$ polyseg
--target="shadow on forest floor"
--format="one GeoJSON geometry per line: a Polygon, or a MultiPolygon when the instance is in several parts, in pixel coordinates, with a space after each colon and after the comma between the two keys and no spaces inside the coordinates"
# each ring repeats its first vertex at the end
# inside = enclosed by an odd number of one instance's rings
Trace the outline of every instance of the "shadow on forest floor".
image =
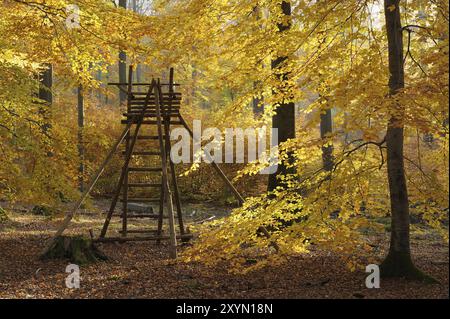
{"type": "MultiPolygon", "coordinates": [[[[167,245],[145,242],[118,244],[110,243],[100,245],[101,250],[110,258],[107,262],[101,262],[80,267],[81,271],[81,289],[67,289],[65,285],[67,260],[40,261],[38,257],[57,222],[47,218],[37,217],[23,212],[10,214],[11,220],[0,228],[0,298],[448,298],[448,245],[442,244],[434,240],[430,241],[430,237],[412,236],[412,248],[415,261],[419,267],[439,280],[441,285],[429,285],[401,280],[382,280],[380,289],[365,289],[365,273],[360,271],[350,272],[339,257],[315,251],[313,254],[293,257],[285,265],[264,268],[245,275],[237,275],[229,274],[225,266],[209,267],[194,263],[168,262],[167,245]]],[[[68,233],[85,233],[90,229],[99,229],[103,221],[103,216],[99,214],[82,214],[77,219],[68,233]]],[[[379,260],[383,257],[387,238],[380,238],[379,260]]],[[[213,215],[209,209],[202,206],[203,212],[201,218],[213,215]]]]}

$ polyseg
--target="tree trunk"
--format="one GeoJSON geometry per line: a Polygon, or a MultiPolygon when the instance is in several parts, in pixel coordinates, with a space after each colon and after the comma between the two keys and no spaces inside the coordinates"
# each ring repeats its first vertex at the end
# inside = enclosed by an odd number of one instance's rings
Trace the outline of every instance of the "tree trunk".
{"type": "Polygon", "coordinates": [[[141,82],[142,74],[142,68],[141,64],[138,64],[136,67],[136,82],[139,83],[141,82]]]}
{"type": "MultiPolygon", "coordinates": [[[[331,109],[323,110],[320,116],[320,134],[322,139],[326,139],[328,135],[332,133],[332,114],[331,109]]],[[[333,151],[333,145],[322,146],[322,156],[323,166],[326,172],[331,172],[334,166],[333,151]]]]}
{"type": "MultiPolygon", "coordinates": [[[[127,81],[127,72],[126,61],[127,57],[125,52],[121,51],[120,50],[119,57],[119,82],[122,83],[126,83],[127,81]]],[[[120,106],[126,103],[127,101],[127,94],[121,90],[119,93],[120,106]]],[[[125,9],[127,8],[127,0],[119,0],[119,7],[121,7],[125,9]]]]}
{"type": "MultiPolygon", "coordinates": [[[[411,258],[410,247],[410,222],[408,194],[405,173],[403,153],[404,137],[404,107],[393,100],[391,116],[388,125],[386,138],[387,146],[387,159],[388,177],[391,206],[391,236],[389,253],[380,268],[382,277],[403,277],[413,279],[425,279],[430,278],[421,273],[414,265],[411,258]]],[[[402,30],[399,4],[400,0],[384,0],[385,15],[388,44],[390,78],[389,79],[389,88],[391,97],[399,92],[404,86],[403,47],[402,30]]]]}
{"type": "Polygon", "coordinates": [[[103,89],[104,86],[102,82],[102,71],[100,70],[98,70],[95,75],[95,79],[100,82],[99,87],[99,88],[97,91],[97,104],[98,102],[100,107],[103,102],[103,95],[101,89],[103,89]]]}
{"type": "MultiPolygon", "coordinates": [[[[107,68],[105,76],[105,82],[108,83],[110,79],[111,66],[107,66],[107,68]]],[[[108,106],[109,101],[109,97],[107,92],[104,96],[105,98],[104,102],[106,106],[107,104],[108,106]]]]}
{"type": "MultiPolygon", "coordinates": [[[[141,81],[141,77],[142,71],[141,64],[137,64],[136,66],[135,79],[136,83],[140,83],[141,81]]],[[[132,0],[132,7],[134,12],[137,13],[141,13],[138,11],[140,11],[137,5],[137,0],[132,0]]],[[[139,87],[137,87],[137,88],[139,92],[141,88],[139,87]]]]}
{"type": "Polygon", "coordinates": [[[46,64],[45,69],[39,76],[40,85],[39,87],[38,98],[44,101],[43,105],[39,111],[42,115],[44,122],[42,129],[43,133],[47,134],[51,127],[49,120],[51,110],[51,106],[53,102],[52,86],[53,82],[53,68],[51,64],[46,64]]]}
{"type": "Polygon", "coordinates": [[[78,111],[78,140],[79,164],[79,188],[80,192],[84,192],[84,103],[83,90],[82,85],[79,85],[78,90],[78,103],[77,107],[78,111]]]}
{"type": "MultiPolygon", "coordinates": [[[[286,102],[282,101],[276,108],[276,113],[272,118],[272,128],[278,129],[278,133],[279,143],[285,142],[289,139],[295,138],[295,106],[294,102],[286,102]]],[[[281,175],[285,175],[289,173],[293,173],[292,170],[288,170],[286,166],[282,163],[280,163],[276,172],[269,175],[268,186],[268,191],[273,191],[278,186],[282,186],[282,185],[277,177],[281,175]]],[[[281,4],[281,8],[284,15],[289,16],[291,15],[291,6],[289,2],[283,1],[281,4]]],[[[279,57],[272,62],[272,69],[278,69],[287,59],[287,57],[279,57]]],[[[290,29],[291,25],[291,21],[287,24],[278,24],[278,31],[283,32],[290,29]]],[[[282,81],[287,80],[288,74],[279,75],[279,80],[282,81]]]]}
{"type": "MultiPolygon", "coordinates": [[[[252,107],[255,118],[259,118],[264,112],[264,100],[261,96],[261,98],[257,97],[253,97],[252,102],[252,107]]],[[[256,20],[260,20],[261,18],[261,9],[259,5],[256,5],[253,10],[253,16],[254,14],[256,20]]],[[[260,81],[256,81],[254,82],[253,83],[253,88],[256,89],[260,86],[260,81]]]]}

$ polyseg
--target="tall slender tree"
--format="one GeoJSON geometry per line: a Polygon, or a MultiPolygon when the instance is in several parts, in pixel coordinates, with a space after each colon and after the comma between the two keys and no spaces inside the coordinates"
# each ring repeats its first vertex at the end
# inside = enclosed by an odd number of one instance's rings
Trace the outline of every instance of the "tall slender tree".
{"type": "MultiPolygon", "coordinates": [[[[252,107],[255,117],[257,117],[262,116],[260,115],[264,113],[264,99],[261,97],[254,96],[252,100],[252,107]]],[[[257,4],[253,9],[253,15],[256,20],[260,20],[262,16],[261,8],[259,4],[257,4]]],[[[260,85],[260,81],[257,81],[253,82],[253,87],[256,91],[260,85]]]]}
{"type": "MultiPolygon", "coordinates": [[[[330,108],[327,108],[321,111],[320,120],[320,134],[322,139],[326,139],[333,131],[332,124],[332,112],[330,108]]],[[[333,154],[333,147],[330,143],[322,147],[322,156],[323,166],[326,172],[330,172],[333,168],[334,163],[333,154]]]]}
{"type": "Polygon", "coordinates": [[[77,93],[78,101],[77,105],[78,117],[78,142],[79,164],[79,188],[80,192],[84,192],[84,152],[85,154],[84,147],[84,101],[83,88],[81,84],[78,86],[77,93]]]}
{"type": "MultiPolygon", "coordinates": [[[[295,137],[295,106],[294,102],[286,101],[284,100],[276,106],[276,114],[273,115],[272,120],[272,128],[277,129],[279,142],[279,144],[295,137]]],[[[268,186],[268,192],[273,190],[281,184],[278,176],[292,173],[284,163],[280,163],[276,172],[269,175],[268,186]]],[[[276,71],[284,65],[288,58],[285,56],[281,56],[272,61],[272,69],[276,71]]],[[[281,10],[284,15],[290,17],[291,15],[291,4],[287,1],[283,1],[281,4],[281,10]]],[[[278,23],[278,32],[285,32],[291,28],[292,23],[289,19],[287,23],[278,23]]],[[[288,73],[277,74],[280,81],[286,81],[289,75],[288,73]]],[[[282,84],[280,87],[284,87],[282,84]]]]}
{"type": "Polygon", "coordinates": [[[104,99],[103,98],[102,90],[101,90],[103,87],[104,86],[102,82],[102,76],[103,78],[102,72],[103,71],[99,70],[95,73],[95,80],[99,81],[100,85],[98,90],[97,91],[97,95],[96,97],[99,104],[102,104],[104,99]]]}
{"type": "Polygon", "coordinates": [[[50,64],[45,64],[44,69],[39,75],[39,80],[40,84],[39,87],[38,98],[43,101],[43,105],[40,108],[40,112],[43,118],[44,122],[42,126],[42,130],[44,134],[47,134],[51,127],[49,120],[49,115],[51,111],[51,106],[53,102],[53,94],[52,90],[53,82],[53,66],[50,64]]]}
{"type": "MultiPolygon", "coordinates": [[[[136,67],[135,78],[135,80],[138,84],[141,80],[142,76],[142,68],[141,64],[137,64],[136,67]]],[[[132,0],[132,8],[135,13],[140,13],[141,6],[138,6],[137,0],[132,0]]]]}
{"type": "Polygon", "coordinates": [[[400,0],[384,0],[384,6],[388,46],[389,62],[389,92],[392,105],[391,112],[386,135],[387,151],[387,160],[388,178],[391,207],[391,235],[389,253],[380,268],[382,277],[404,277],[412,279],[430,279],[414,266],[411,256],[410,243],[410,218],[408,193],[405,172],[403,152],[404,142],[404,117],[405,107],[393,97],[404,88],[404,68],[403,57],[404,59],[403,47],[402,28],[400,10],[400,0]]]}
{"type": "MultiPolygon", "coordinates": [[[[126,83],[127,81],[127,72],[126,61],[127,57],[125,52],[120,50],[119,55],[119,66],[118,64],[119,72],[119,82],[122,83],[126,83]]],[[[121,105],[126,103],[127,99],[126,93],[122,91],[120,91],[119,95],[120,103],[121,105]]],[[[119,0],[119,7],[121,7],[125,9],[127,8],[127,0],[119,0]]]]}

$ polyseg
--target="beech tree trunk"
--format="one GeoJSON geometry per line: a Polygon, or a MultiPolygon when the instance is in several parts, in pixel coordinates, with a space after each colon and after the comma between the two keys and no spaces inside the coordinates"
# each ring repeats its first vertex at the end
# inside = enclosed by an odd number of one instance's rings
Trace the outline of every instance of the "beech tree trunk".
{"type": "MultiPolygon", "coordinates": [[[[429,278],[420,272],[414,265],[411,258],[410,245],[410,223],[409,204],[407,186],[405,175],[403,152],[404,140],[404,107],[392,99],[391,117],[388,124],[386,139],[387,147],[387,159],[388,177],[391,207],[391,236],[389,253],[380,268],[382,277],[403,277],[413,279],[424,279],[429,278]]],[[[384,0],[389,59],[389,70],[390,74],[389,83],[389,88],[391,97],[398,93],[404,86],[403,46],[402,29],[399,4],[401,0],[384,0]]]]}
{"type": "MultiPolygon", "coordinates": [[[[264,100],[261,96],[261,98],[257,97],[253,97],[252,101],[252,105],[253,113],[256,118],[260,117],[264,112],[264,100]]],[[[260,20],[262,15],[260,6],[256,5],[253,10],[253,14],[257,20],[260,20]]],[[[253,89],[257,89],[261,82],[257,81],[256,80],[253,84],[253,89]]]]}
{"type": "Polygon", "coordinates": [[[53,68],[51,64],[46,64],[45,69],[39,76],[40,85],[39,87],[38,98],[44,101],[44,105],[40,108],[40,112],[44,120],[44,125],[43,123],[42,129],[43,133],[47,134],[51,127],[51,125],[49,122],[49,118],[51,110],[51,106],[53,102],[52,86],[53,82],[53,68]]]}
{"type": "Polygon", "coordinates": [[[83,89],[82,85],[79,85],[78,90],[78,103],[77,107],[78,113],[78,141],[79,163],[79,188],[80,192],[84,192],[84,135],[84,102],[83,89]]]}
{"type": "MultiPolygon", "coordinates": [[[[140,64],[137,64],[136,67],[135,77],[135,81],[138,83],[142,82],[141,81],[142,68],[140,64]]],[[[137,4],[137,0],[132,0],[132,7],[134,12],[137,13],[141,13],[138,11],[140,11],[137,4]]],[[[140,91],[140,87],[137,87],[138,91],[140,91]]]]}
{"type": "Polygon", "coordinates": [[[100,70],[98,70],[95,75],[95,79],[100,82],[100,86],[98,90],[97,91],[97,101],[100,107],[103,103],[104,99],[103,100],[103,95],[101,90],[104,86],[102,82],[102,71],[100,70]]]}
{"type": "MultiPolygon", "coordinates": [[[[321,138],[323,139],[333,132],[332,127],[332,114],[331,109],[327,109],[321,113],[320,120],[320,130],[321,138]]],[[[328,172],[332,171],[334,165],[333,152],[333,145],[322,146],[322,158],[324,170],[328,172]]]]}
{"type": "MultiPolygon", "coordinates": [[[[272,118],[272,128],[278,129],[278,142],[281,143],[287,141],[288,139],[295,138],[295,106],[294,102],[284,102],[279,104],[276,110],[276,114],[272,118]]],[[[281,175],[285,175],[292,172],[282,163],[280,163],[275,173],[269,175],[268,186],[268,191],[273,191],[278,186],[282,185],[277,177],[281,175]]],[[[281,8],[284,15],[289,16],[291,15],[291,6],[289,2],[283,1],[281,4],[281,8]]],[[[272,62],[272,69],[278,69],[287,59],[287,57],[279,57],[272,62]]],[[[291,28],[291,21],[287,24],[278,24],[278,31],[283,32],[291,28]]],[[[287,80],[288,74],[279,74],[279,80],[282,81],[287,80]]]]}
{"type": "MultiPolygon", "coordinates": [[[[120,50],[119,57],[119,82],[122,83],[126,83],[127,81],[127,72],[126,61],[127,57],[125,52],[121,51],[120,50]]],[[[120,103],[121,105],[126,103],[127,101],[127,96],[125,92],[121,91],[119,93],[119,97],[120,103]]],[[[119,0],[119,7],[121,7],[125,9],[127,8],[127,0],[119,0]]]]}

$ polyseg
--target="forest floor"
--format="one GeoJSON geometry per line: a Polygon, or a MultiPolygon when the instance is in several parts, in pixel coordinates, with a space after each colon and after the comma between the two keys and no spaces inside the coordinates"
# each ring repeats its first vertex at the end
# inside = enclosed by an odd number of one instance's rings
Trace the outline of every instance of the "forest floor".
{"type": "MultiPolygon", "coordinates": [[[[0,223],[0,298],[449,298],[449,246],[427,231],[414,231],[412,235],[412,251],[416,264],[423,270],[436,278],[441,283],[432,285],[402,280],[381,280],[381,289],[366,289],[365,284],[366,273],[362,271],[349,272],[340,258],[325,252],[316,252],[306,255],[293,257],[284,265],[266,268],[244,275],[229,274],[225,266],[209,267],[195,263],[168,262],[167,245],[148,242],[138,242],[122,244],[100,244],[100,248],[110,260],[80,267],[81,273],[81,289],[70,289],[65,286],[67,260],[40,261],[38,257],[51,233],[56,229],[59,220],[32,215],[29,207],[16,205],[12,207],[2,203],[8,210],[9,221],[0,223]]],[[[69,232],[87,234],[89,229],[94,229],[97,235],[105,217],[98,210],[104,210],[105,202],[95,202],[95,209],[83,211],[74,221],[69,232]]],[[[206,218],[212,215],[219,217],[226,214],[231,208],[190,204],[186,209],[189,222],[206,218]]],[[[373,240],[377,247],[377,258],[381,261],[385,253],[388,237],[388,233],[373,240]]],[[[118,228],[120,223],[114,222],[112,228],[118,228]]]]}

